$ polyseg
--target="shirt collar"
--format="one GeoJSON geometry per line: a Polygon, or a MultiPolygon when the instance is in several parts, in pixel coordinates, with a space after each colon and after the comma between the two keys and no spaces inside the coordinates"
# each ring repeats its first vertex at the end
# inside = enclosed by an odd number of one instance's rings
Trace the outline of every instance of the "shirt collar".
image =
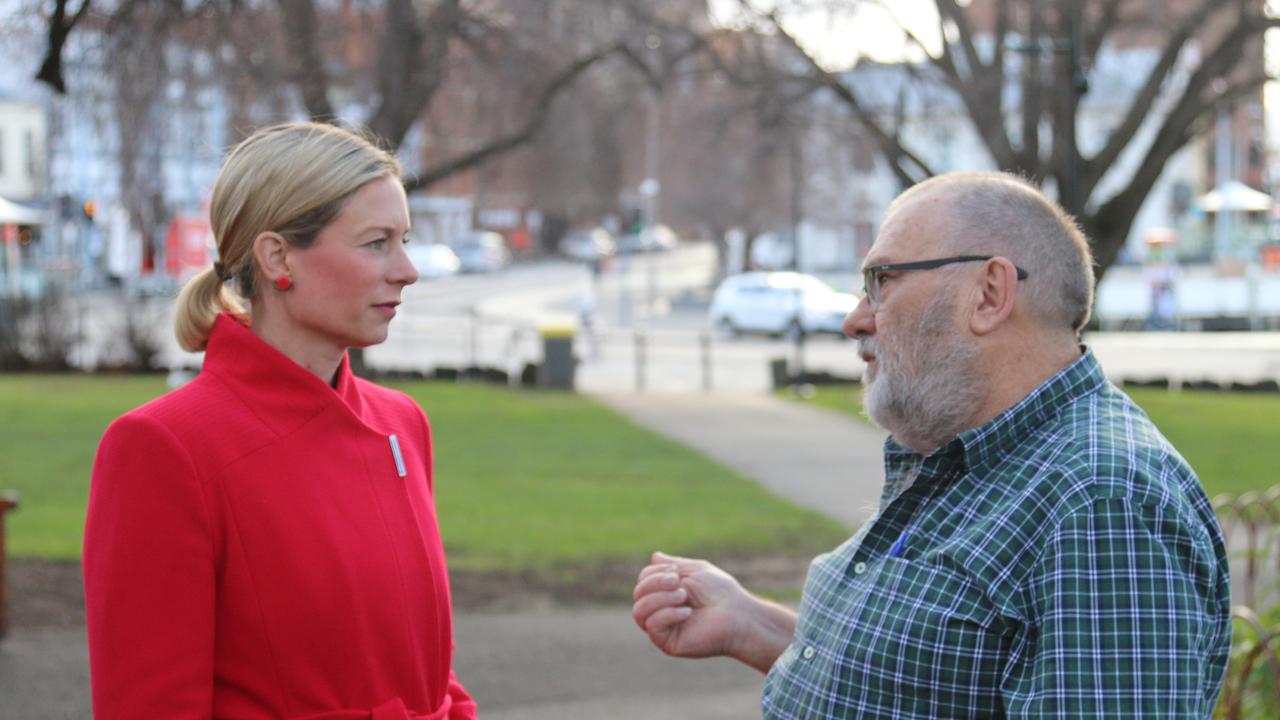
{"type": "Polygon", "coordinates": [[[1091,351],[1086,348],[1080,357],[1048,379],[1016,404],[981,426],[961,433],[956,440],[963,448],[966,464],[970,468],[997,461],[1026,440],[1035,430],[1058,414],[1067,406],[1082,397],[1100,391],[1107,382],[1100,365],[1091,351]]]}
{"type": "Polygon", "coordinates": [[[220,313],[216,319],[208,341],[203,368],[225,382],[258,418],[281,434],[290,432],[337,402],[363,423],[365,405],[358,383],[350,371],[348,355],[344,354],[337,372],[335,387],[331,387],[319,377],[255,335],[244,323],[227,313],[220,313]]]}
{"type": "Polygon", "coordinates": [[[899,444],[890,437],[885,443],[886,497],[896,496],[916,483],[936,481],[998,460],[1019,444],[1024,443],[1028,435],[1079,397],[1101,390],[1106,381],[1100,366],[1090,350],[1085,349],[1079,358],[1047,380],[1020,401],[980,427],[965,431],[926,457],[899,444]]]}

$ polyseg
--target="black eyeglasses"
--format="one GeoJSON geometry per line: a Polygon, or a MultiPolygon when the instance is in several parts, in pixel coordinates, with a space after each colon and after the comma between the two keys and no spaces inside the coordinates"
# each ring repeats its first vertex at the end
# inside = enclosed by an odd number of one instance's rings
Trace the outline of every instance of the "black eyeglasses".
{"type": "MultiPolygon", "coordinates": [[[[915,270],[928,270],[956,263],[984,261],[990,260],[996,256],[980,255],[963,255],[930,260],[879,265],[868,267],[863,269],[864,284],[863,291],[864,296],[874,305],[879,304],[881,297],[881,274],[885,272],[915,270]]],[[[1024,270],[1015,266],[1018,280],[1026,280],[1029,274],[1024,270]]]]}

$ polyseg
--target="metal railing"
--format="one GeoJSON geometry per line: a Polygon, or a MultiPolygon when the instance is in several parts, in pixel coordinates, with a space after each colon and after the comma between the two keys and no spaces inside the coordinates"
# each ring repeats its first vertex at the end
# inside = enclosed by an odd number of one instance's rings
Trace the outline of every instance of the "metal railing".
{"type": "Polygon", "coordinates": [[[1213,499],[1213,507],[1219,519],[1226,545],[1233,558],[1243,562],[1243,574],[1232,574],[1243,583],[1243,604],[1252,607],[1270,606],[1278,601],[1276,581],[1280,573],[1280,484],[1265,491],[1244,493],[1238,496],[1219,496],[1213,499]],[[1259,597],[1260,583],[1269,580],[1271,587],[1262,589],[1263,595],[1259,597]]]}
{"type": "Polygon", "coordinates": [[[1233,582],[1243,584],[1242,604],[1234,605],[1232,615],[1236,628],[1229,668],[1226,674],[1215,717],[1233,720],[1256,717],[1273,717],[1280,704],[1280,484],[1265,491],[1247,493],[1237,496],[1217,496],[1213,502],[1232,562],[1233,582]],[[1243,572],[1236,572],[1241,564],[1243,572]]]}
{"type": "MultiPolygon", "coordinates": [[[[767,389],[771,386],[770,362],[784,359],[789,373],[796,376],[808,369],[846,370],[856,376],[858,358],[851,346],[831,338],[809,338],[803,343],[758,337],[724,339],[705,328],[595,328],[580,323],[573,339],[580,386],[590,389],[643,392],[767,389]]],[[[365,359],[370,368],[431,374],[442,368],[461,371],[471,368],[494,368],[506,373],[514,385],[527,365],[543,363],[543,341],[537,325],[532,321],[479,314],[444,314],[407,317],[385,343],[367,349],[365,359]]]]}

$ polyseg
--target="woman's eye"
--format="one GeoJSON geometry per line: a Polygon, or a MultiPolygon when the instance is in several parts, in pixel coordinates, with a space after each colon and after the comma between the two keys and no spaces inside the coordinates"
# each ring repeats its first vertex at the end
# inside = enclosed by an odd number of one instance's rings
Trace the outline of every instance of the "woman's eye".
{"type": "Polygon", "coordinates": [[[380,238],[369,243],[368,242],[368,247],[374,250],[378,250],[382,249],[385,245],[387,241],[385,238],[380,238]]]}

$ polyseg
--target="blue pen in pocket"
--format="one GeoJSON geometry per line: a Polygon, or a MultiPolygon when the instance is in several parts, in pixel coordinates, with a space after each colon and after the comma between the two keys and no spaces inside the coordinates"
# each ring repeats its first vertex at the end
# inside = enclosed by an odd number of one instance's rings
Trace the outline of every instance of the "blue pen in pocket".
{"type": "Polygon", "coordinates": [[[893,558],[901,558],[905,548],[905,544],[908,538],[909,534],[907,531],[903,531],[902,533],[889,550],[888,557],[893,558]]]}

